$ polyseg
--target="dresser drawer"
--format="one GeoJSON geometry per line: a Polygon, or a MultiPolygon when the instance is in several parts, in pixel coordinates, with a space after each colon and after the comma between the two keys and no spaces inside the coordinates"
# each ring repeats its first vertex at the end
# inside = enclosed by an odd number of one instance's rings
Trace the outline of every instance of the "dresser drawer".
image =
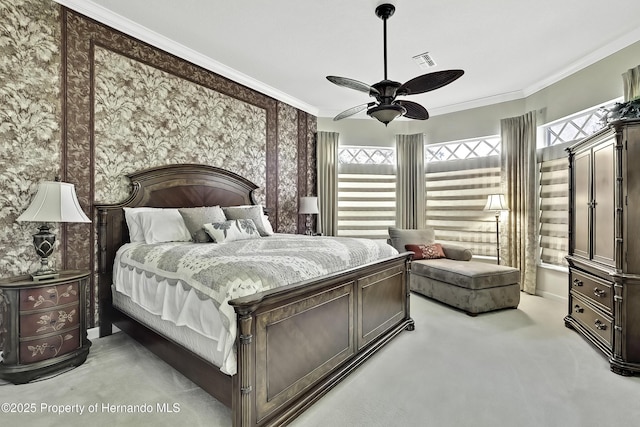
{"type": "Polygon", "coordinates": [[[78,282],[53,286],[24,289],[20,291],[20,311],[30,310],[45,309],[78,301],[78,282]]]}
{"type": "Polygon", "coordinates": [[[27,364],[36,362],[61,356],[74,350],[80,347],[80,336],[79,329],[77,328],[72,330],[66,331],[60,334],[44,338],[25,340],[20,342],[20,354],[19,358],[20,364],[27,364]]]}
{"type": "Polygon", "coordinates": [[[34,336],[53,333],[72,328],[77,326],[79,322],[79,311],[78,304],[73,304],[42,312],[20,315],[20,336],[24,338],[34,336]]]}
{"type": "Polygon", "coordinates": [[[570,276],[571,289],[584,297],[591,302],[602,307],[610,314],[613,312],[613,289],[612,284],[605,281],[594,276],[571,269],[570,276]]]}
{"type": "Polygon", "coordinates": [[[571,302],[570,308],[571,312],[570,315],[583,326],[591,331],[596,336],[600,338],[606,344],[608,348],[612,348],[613,328],[613,322],[612,318],[591,307],[585,302],[574,294],[572,294],[570,298],[571,302]]]}

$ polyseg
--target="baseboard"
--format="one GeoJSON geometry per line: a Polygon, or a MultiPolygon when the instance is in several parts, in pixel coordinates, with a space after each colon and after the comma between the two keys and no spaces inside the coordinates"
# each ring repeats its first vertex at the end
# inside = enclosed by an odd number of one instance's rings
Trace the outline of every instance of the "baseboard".
{"type": "MultiPolygon", "coordinates": [[[[95,340],[99,338],[99,327],[95,327],[87,330],[87,336],[89,340],[95,340]]],[[[120,331],[120,329],[115,326],[112,326],[112,333],[115,333],[120,331]]]]}

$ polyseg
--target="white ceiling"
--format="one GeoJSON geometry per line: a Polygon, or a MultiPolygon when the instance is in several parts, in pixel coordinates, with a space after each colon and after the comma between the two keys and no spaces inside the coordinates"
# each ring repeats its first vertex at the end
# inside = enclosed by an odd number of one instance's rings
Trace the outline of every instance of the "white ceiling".
{"type": "MultiPolygon", "coordinates": [[[[343,110],[373,100],[364,93],[333,85],[324,78],[328,75],[342,76],[372,84],[383,79],[383,22],[373,13],[382,0],[180,0],[55,0],[60,3],[134,36],[320,117],[331,117],[343,110]]],[[[640,40],[640,0],[538,0],[534,2],[507,0],[393,0],[397,12],[388,20],[388,77],[401,83],[426,72],[460,68],[466,71],[464,76],[445,88],[408,98],[423,105],[434,115],[525,97],[618,50],[640,40]],[[419,69],[411,57],[429,51],[438,65],[430,70],[419,69]]]]}

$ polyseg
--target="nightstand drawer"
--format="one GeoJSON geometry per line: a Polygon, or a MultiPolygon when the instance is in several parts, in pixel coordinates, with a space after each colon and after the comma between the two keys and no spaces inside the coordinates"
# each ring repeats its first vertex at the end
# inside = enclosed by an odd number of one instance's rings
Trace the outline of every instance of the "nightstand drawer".
{"type": "Polygon", "coordinates": [[[24,338],[40,335],[53,333],[75,327],[79,324],[79,315],[78,304],[74,304],[61,307],[55,309],[43,312],[28,314],[22,314],[20,317],[20,336],[24,338]]]}
{"type": "Polygon", "coordinates": [[[604,308],[610,313],[612,313],[613,307],[613,293],[612,284],[587,274],[571,269],[571,274],[570,281],[572,290],[581,294],[591,302],[604,308]]]}
{"type": "Polygon", "coordinates": [[[78,282],[54,286],[40,287],[20,290],[20,309],[21,311],[51,308],[60,305],[68,304],[73,302],[78,301],[78,282]]]}
{"type": "Polygon", "coordinates": [[[590,330],[594,335],[598,337],[610,348],[612,347],[613,327],[613,322],[612,318],[591,307],[585,302],[574,295],[570,296],[571,304],[571,311],[570,315],[581,324],[590,330]]]}
{"type": "Polygon", "coordinates": [[[42,360],[51,359],[61,356],[74,350],[80,347],[80,338],[79,329],[77,328],[72,330],[64,332],[58,335],[51,336],[46,338],[33,339],[20,342],[20,364],[25,364],[34,363],[42,360]]]}

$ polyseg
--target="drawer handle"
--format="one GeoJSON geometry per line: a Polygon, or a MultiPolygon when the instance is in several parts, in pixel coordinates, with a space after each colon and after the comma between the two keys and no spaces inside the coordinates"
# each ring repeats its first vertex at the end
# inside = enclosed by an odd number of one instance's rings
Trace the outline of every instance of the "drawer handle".
{"type": "Polygon", "coordinates": [[[573,281],[573,285],[578,287],[583,286],[583,282],[582,281],[578,279],[574,279],[573,281]]]}
{"type": "Polygon", "coordinates": [[[596,297],[602,298],[606,296],[606,292],[603,290],[598,288],[594,288],[593,292],[596,297]]]}
{"type": "Polygon", "coordinates": [[[594,323],[596,329],[601,330],[606,330],[607,328],[607,326],[599,320],[597,318],[594,323]]]}
{"type": "Polygon", "coordinates": [[[584,311],[584,309],[580,307],[580,306],[576,304],[574,307],[574,311],[577,313],[583,313],[584,311]]]}

